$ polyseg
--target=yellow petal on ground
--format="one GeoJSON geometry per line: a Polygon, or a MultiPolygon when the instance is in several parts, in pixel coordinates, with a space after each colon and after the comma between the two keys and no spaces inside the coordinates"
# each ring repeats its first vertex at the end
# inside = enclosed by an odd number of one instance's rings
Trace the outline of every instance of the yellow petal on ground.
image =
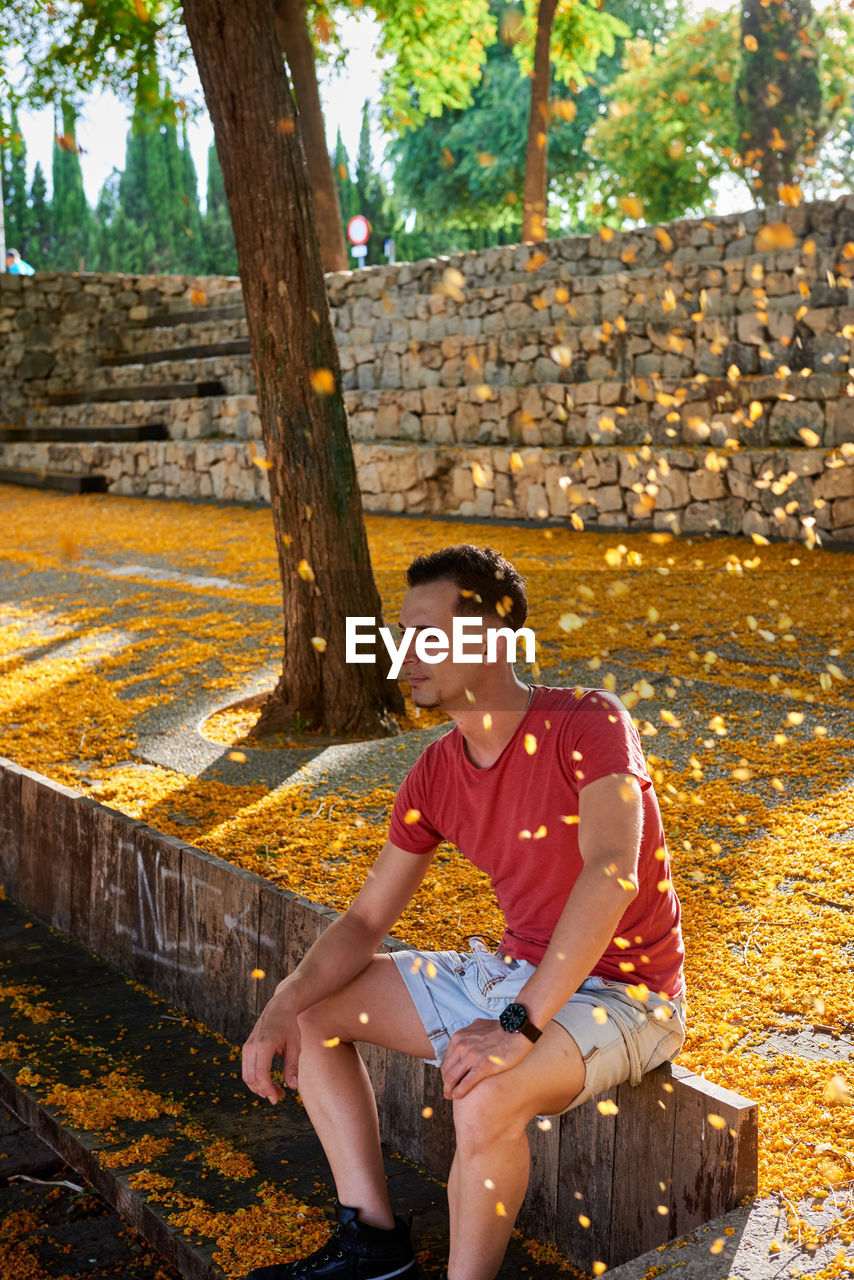
{"type": "Polygon", "coordinates": [[[825,1085],[824,1095],[828,1102],[840,1104],[854,1104],[854,1092],[842,1075],[835,1075],[825,1085]]]}
{"type": "Polygon", "coordinates": [[[246,762],[247,758],[246,754],[244,752],[237,750],[227,752],[227,758],[232,761],[241,763],[246,762]]]}

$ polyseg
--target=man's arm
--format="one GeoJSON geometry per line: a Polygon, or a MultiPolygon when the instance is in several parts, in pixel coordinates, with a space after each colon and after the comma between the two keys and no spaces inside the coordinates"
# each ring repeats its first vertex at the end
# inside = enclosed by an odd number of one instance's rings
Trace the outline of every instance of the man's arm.
{"type": "Polygon", "coordinates": [[[285,1095],[270,1075],[273,1058],[278,1053],[284,1058],[284,1079],[290,1088],[296,1088],[300,1042],[297,1018],[300,1013],[346,985],[367,967],[381,942],[403,912],[424,877],[434,855],[405,852],[387,840],[350,908],[320,935],[294,971],[279,984],[243,1048],[243,1079],[254,1092],[274,1103],[285,1095]]]}
{"type": "MultiPolygon", "coordinates": [[[[533,1024],[542,1029],[576,991],[604,954],[625,911],[637,892],[637,864],[642,826],[642,804],[640,786],[630,774],[614,774],[597,780],[582,789],[579,800],[579,845],[584,865],[568,898],[541,962],[518,996],[533,1024]]],[[[481,1078],[511,1068],[530,1053],[533,1044],[524,1036],[504,1031],[497,1022],[480,1019],[453,1036],[442,1068],[446,1098],[463,1097],[481,1078]]]]}

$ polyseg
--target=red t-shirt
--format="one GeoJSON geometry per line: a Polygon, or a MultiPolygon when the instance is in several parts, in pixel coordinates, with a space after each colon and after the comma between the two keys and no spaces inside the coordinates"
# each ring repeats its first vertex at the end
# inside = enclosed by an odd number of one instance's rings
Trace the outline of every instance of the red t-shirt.
{"type": "Polygon", "coordinates": [[[642,790],[643,824],[638,867],[639,890],[622,917],[611,942],[592,973],[626,983],[645,983],[650,990],[673,998],[684,992],[680,905],[672,886],[660,811],[643,756],[639,735],[619,697],[600,689],[567,689],[535,686],[529,708],[499,758],[489,768],[479,769],[470,762],[458,727],[428,746],[404,779],[393,806],[389,838],[398,848],[417,854],[428,853],[446,839],[489,876],[507,926],[500,945],[501,953],[539,963],[583,864],[578,844],[578,824],[563,821],[579,813],[579,794],[583,786],[610,774],[627,773],[636,777],[642,790]],[[408,824],[403,819],[410,810],[418,810],[420,818],[408,824]],[[536,737],[536,751],[526,750],[526,735],[536,737]]]}

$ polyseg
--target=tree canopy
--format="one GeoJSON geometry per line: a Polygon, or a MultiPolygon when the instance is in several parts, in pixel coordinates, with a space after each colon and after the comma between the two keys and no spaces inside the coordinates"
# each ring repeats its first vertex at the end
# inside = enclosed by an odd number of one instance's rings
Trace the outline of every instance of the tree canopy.
{"type": "MultiPolygon", "coordinates": [[[[741,15],[735,8],[725,12],[709,11],[694,23],[682,25],[657,50],[646,40],[633,41],[626,49],[624,71],[610,86],[610,109],[591,131],[587,146],[608,180],[599,184],[603,209],[616,214],[625,198],[639,198],[649,221],[661,221],[710,209],[715,182],[729,174],[746,181],[753,197],[756,193],[754,180],[762,159],[755,147],[745,148],[737,99],[747,35],[742,39],[741,15]]],[[[784,140],[795,161],[791,177],[808,178],[821,142],[829,142],[850,117],[854,55],[854,16],[837,3],[823,12],[823,30],[815,48],[822,97],[811,123],[812,134],[792,134],[784,140]],[[799,150],[795,145],[798,135],[803,140],[799,150]]],[[[763,79],[761,93],[776,97],[777,89],[763,79]]],[[[768,199],[778,198],[776,177],[767,190],[768,199]]]]}

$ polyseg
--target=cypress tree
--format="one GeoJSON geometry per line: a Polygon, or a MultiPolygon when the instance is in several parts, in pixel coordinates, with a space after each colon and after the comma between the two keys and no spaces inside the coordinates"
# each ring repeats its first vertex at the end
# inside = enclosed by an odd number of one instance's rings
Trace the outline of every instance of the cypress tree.
{"type": "Polygon", "coordinates": [[[52,222],[52,210],[47,195],[47,181],[41,165],[38,161],[35,166],[30,192],[30,228],[25,250],[21,250],[24,257],[35,267],[44,267],[49,263],[53,241],[52,222]]]}
{"type": "Polygon", "coordinates": [[[808,164],[820,140],[815,127],[821,113],[822,89],[816,43],[821,30],[808,0],[742,0],[741,11],[743,45],[741,67],[736,87],[736,109],[740,132],[741,154],[746,167],[753,168],[757,175],[753,184],[760,199],[765,203],[777,202],[779,186],[793,182],[804,162],[808,164]]]}
{"type": "Polygon", "coordinates": [[[3,176],[3,198],[5,221],[5,237],[7,246],[17,248],[25,259],[29,239],[31,220],[27,188],[26,163],[26,145],[20,128],[17,110],[13,106],[6,145],[3,149],[6,160],[3,176]]]}
{"type": "Polygon", "coordinates": [[[56,130],[52,162],[53,192],[52,208],[54,238],[51,253],[51,265],[54,269],[75,271],[84,270],[91,243],[92,217],[85,195],[75,131],[76,121],[74,107],[64,99],[61,105],[61,126],[56,130]]]}
{"type": "Polygon", "coordinates": [[[238,269],[236,248],[222,172],[215,144],[211,144],[208,154],[207,196],[206,210],[203,220],[202,235],[205,251],[205,269],[214,274],[237,275],[238,269]]]}
{"type": "Polygon", "coordinates": [[[202,238],[202,223],[198,191],[198,178],[187,135],[186,120],[182,127],[181,164],[181,190],[184,207],[183,214],[183,231],[185,238],[185,244],[183,258],[185,265],[184,270],[192,272],[203,272],[205,268],[205,256],[202,238]]]}
{"type": "Polygon", "coordinates": [[[342,218],[345,227],[350,218],[359,212],[358,205],[358,195],[355,185],[351,176],[349,156],[343,142],[339,126],[337,133],[335,152],[333,158],[333,174],[337,189],[342,218]]]}
{"type": "Polygon", "coordinates": [[[385,261],[382,250],[384,240],[389,233],[391,222],[388,212],[388,195],[380,174],[375,167],[371,143],[370,122],[370,104],[367,100],[363,103],[361,127],[357,155],[355,186],[358,208],[354,211],[362,214],[368,219],[372,229],[368,244],[368,256],[361,262],[365,265],[374,265],[385,261]]]}

